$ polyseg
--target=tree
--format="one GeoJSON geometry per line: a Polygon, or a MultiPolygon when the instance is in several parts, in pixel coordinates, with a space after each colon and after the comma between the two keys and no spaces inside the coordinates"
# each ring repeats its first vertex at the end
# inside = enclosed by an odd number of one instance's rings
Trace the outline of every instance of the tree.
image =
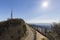
{"type": "Polygon", "coordinates": [[[54,32],[51,32],[55,35],[52,36],[56,39],[54,40],[60,40],[60,23],[54,23],[52,27],[52,31],[54,32]]]}

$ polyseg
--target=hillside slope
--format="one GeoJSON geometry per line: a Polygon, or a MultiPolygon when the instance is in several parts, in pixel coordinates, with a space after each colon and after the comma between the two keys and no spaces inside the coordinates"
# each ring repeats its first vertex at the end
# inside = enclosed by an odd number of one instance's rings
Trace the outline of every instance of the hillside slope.
{"type": "Polygon", "coordinates": [[[0,40],[20,40],[22,36],[23,37],[26,33],[26,26],[24,20],[20,19],[9,19],[9,20],[1,22],[0,23],[0,40]]]}
{"type": "Polygon", "coordinates": [[[30,26],[29,28],[29,24],[28,26],[23,19],[8,19],[10,20],[0,22],[0,40],[41,40],[41,38],[44,38],[46,40],[48,39],[46,37],[42,35],[38,32],[32,28],[30,26]]]}

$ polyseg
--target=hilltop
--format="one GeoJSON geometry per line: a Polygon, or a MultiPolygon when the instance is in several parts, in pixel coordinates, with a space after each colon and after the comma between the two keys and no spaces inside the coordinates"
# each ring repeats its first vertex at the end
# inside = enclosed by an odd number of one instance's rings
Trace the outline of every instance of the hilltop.
{"type": "Polygon", "coordinates": [[[23,19],[8,19],[10,20],[0,22],[0,40],[20,40],[21,36],[22,38],[26,33],[26,27],[25,23],[23,19]]]}

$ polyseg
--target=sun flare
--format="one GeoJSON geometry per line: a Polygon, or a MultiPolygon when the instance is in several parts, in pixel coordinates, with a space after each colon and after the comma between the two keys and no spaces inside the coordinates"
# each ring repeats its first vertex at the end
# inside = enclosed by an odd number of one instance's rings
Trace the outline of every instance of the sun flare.
{"type": "Polygon", "coordinates": [[[48,7],[48,2],[46,1],[42,3],[42,7],[46,7],[44,8],[48,7]]]}

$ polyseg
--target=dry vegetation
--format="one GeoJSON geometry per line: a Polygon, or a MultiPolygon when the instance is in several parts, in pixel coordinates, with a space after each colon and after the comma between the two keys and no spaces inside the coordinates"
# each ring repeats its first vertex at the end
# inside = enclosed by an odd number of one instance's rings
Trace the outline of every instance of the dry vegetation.
{"type": "Polygon", "coordinates": [[[9,19],[9,20],[1,22],[0,23],[0,40],[20,40],[20,38],[24,36],[26,33],[26,29],[27,31],[25,23],[23,19],[9,19]]]}
{"type": "Polygon", "coordinates": [[[51,30],[52,31],[47,32],[46,34],[49,39],[50,40],[60,40],[60,23],[53,23],[51,30]]]}

